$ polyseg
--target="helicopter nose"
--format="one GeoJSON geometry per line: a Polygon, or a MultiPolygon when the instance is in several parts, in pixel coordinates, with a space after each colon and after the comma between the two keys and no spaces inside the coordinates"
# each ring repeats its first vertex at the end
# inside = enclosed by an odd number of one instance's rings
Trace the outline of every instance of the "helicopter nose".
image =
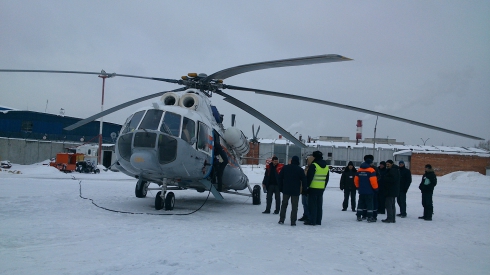
{"type": "Polygon", "coordinates": [[[159,169],[159,165],[158,158],[157,158],[155,150],[142,149],[134,148],[130,160],[131,165],[137,169],[157,171],[161,169],[159,169]]]}
{"type": "Polygon", "coordinates": [[[158,135],[150,133],[139,132],[135,134],[134,143],[130,159],[130,162],[133,167],[137,169],[144,170],[161,171],[161,165],[172,163],[176,158],[178,141],[173,137],[162,134],[158,135]]]}

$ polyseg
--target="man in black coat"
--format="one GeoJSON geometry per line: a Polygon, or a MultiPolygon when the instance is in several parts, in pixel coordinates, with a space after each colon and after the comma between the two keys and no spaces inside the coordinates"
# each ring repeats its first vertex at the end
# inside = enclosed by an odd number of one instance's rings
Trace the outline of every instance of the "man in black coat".
{"type": "Polygon", "coordinates": [[[290,217],[291,221],[291,226],[296,226],[298,207],[299,198],[301,186],[306,187],[306,176],[303,169],[299,165],[299,157],[293,156],[291,160],[291,164],[284,166],[279,174],[279,188],[283,195],[282,203],[280,213],[280,217],[279,224],[283,224],[285,220],[288,203],[290,198],[292,207],[290,217]]]}
{"type": "Polygon", "coordinates": [[[398,166],[394,164],[393,160],[386,160],[387,171],[384,180],[386,188],[385,195],[386,193],[385,205],[387,214],[387,218],[381,222],[390,223],[395,223],[395,213],[396,215],[395,198],[399,195],[400,189],[400,178],[398,166]]]}
{"type": "Polygon", "coordinates": [[[402,218],[406,218],[407,215],[406,210],[407,205],[406,202],[406,195],[412,181],[411,171],[407,168],[406,169],[405,164],[403,160],[399,161],[400,184],[400,192],[397,198],[397,203],[400,208],[400,213],[395,216],[397,216],[402,218]]]}
{"type": "Polygon", "coordinates": [[[378,170],[378,210],[378,214],[386,214],[385,210],[386,190],[386,186],[384,182],[384,178],[386,174],[386,162],[382,160],[379,164],[378,170]]]}
{"type": "Polygon", "coordinates": [[[347,166],[342,173],[340,181],[340,189],[344,191],[344,200],[342,206],[343,206],[342,211],[346,211],[348,206],[349,196],[351,197],[351,206],[352,212],[356,212],[356,190],[357,190],[354,183],[354,178],[356,174],[357,170],[355,168],[352,161],[349,161],[348,165],[347,166]]]}
{"type": "Polygon", "coordinates": [[[267,190],[266,203],[266,210],[262,213],[266,214],[270,214],[273,196],[274,196],[276,209],[275,209],[274,214],[279,214],[280,208],[280,195],[279,184],[278,186],[279,181],[278,176],[280,172],[284,165],[279,163],[278,157],[274,156],[271,161],[271,163],[266,166],[266,169],[262,183],[263,189],[267,190]]]}
{"type": "Polygon", "coordinates": [[[432,201],[434,187],[437,185],[437,178],[433,169],[431,165],[427,164],[425,167],[425,173],[422,178],[419,188],[422,194],[422,204],[424,208],[424,215],[418,218],[423,219],[427,221],[431,221],[433,212],[433,199],[432,201]]]}

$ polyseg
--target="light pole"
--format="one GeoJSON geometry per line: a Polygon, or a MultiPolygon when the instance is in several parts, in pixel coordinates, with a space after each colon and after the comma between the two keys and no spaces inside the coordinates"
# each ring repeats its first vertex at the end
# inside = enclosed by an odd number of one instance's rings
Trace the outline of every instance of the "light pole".
{"type": "Polygon", "coordinates": [[[376,131],[378,119],[378,115],[376,118],[376,121],[374,129],[374,133],[373,146],[373,156],[375,155],[375,151],[376,137],[376,131]]]}
{"type": "MultiPolygon", "coordinates": [[[[103,121],[103,117],[101,117],[100,120],[99,140],[98,153],[98,164],[101,164],[102,145],[102,141],[103,121]]],[[[103,69],[101,72],[101,75],[97,76],[103,79],[102,92],[101,108],[101,112],[103,112],[104,108],[103,109],[104,101],[104,95],[105,83],[105,79],[108,78],[114,77],[114,74],[110,75],[106,74],[106,73],[103,69]]]]}
{"type": "Polygon", "coordinates": [[[423,142],[424,146],[425,146],[428,139],[431,139],[429,138],[428,138],[425,140],[421,138],[421,139],[423,142]]]}

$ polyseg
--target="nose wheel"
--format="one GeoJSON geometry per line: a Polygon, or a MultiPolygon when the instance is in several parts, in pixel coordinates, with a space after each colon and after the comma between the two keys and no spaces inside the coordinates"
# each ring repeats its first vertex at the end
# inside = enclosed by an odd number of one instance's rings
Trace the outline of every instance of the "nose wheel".
{"type": "Polygon", "coordinates": [[[173,192],[169,192],[166,196],[165,201],[165,210],[173,210],[174,208],[175,200],[175,196],[173,192]]]}
{"type": "Polygon", "coordinates": [[[144,181],[140,179],[137,183],[135,187],[135,196],[138,198],[145,198],[147,194],[149,183],[150,182],[144,181]]]}
{"type": "Polygon", "coordinates": [[[173,192],[168,192],[168,195],[167,192],[167,186],[165,178],[162,185],[161,186],[161,191],[158,192],[155,199],[155,209],[158,210],[165,208],[166,211],[175,209],[174,208],[175,200],[175,196],[173,192]]]}

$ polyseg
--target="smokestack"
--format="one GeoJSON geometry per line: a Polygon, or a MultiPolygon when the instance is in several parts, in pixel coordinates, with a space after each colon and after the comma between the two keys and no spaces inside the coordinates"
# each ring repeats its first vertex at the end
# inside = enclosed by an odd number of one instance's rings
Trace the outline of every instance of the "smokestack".
{"type": "Polygon", "coordinates": [[[362,140],[362,120],[357,120],[357,124],[356,127],[357,125],[356,136],[356,145],[358,144],[359,140],[362,140]]]}
{"type": "Polygon", "coordinates": [[[235,123],[235,119],[236,115],[234,114],[232,114],[231,117],[231,126],[234,127],[235,123]]]}

